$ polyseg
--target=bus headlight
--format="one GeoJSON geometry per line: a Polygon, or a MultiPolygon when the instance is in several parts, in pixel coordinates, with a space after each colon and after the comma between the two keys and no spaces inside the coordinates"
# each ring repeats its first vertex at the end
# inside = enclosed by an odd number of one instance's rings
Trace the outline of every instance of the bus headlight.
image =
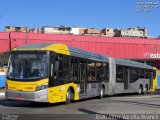
{"type": "Polygon", "coordinates": [[[36,87],[36,91],[42,90],[48,88],[48,84],[43,84],[41,85],[40,85],[36,87]]]}

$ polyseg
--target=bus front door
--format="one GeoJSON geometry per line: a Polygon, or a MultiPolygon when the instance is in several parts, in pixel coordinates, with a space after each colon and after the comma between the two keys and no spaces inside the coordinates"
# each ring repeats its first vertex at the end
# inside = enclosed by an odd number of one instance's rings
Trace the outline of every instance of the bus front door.
{"type": "Polygon", "coordinates": [[[79,65],[80,70],[79,71],[80,85],[80,93],[82,96],[86,96],[87,90],[86,92],[87,88],[87,85],[86,87],[87,84],[86,85],[87,74],[87,65],[85,61],[80,61],[80,65],[79,63],[80,67],[79,65]]]}
{"type": "Polygon", "coordinates": [[[130,75],[130,69],[125,69],[124,72],[124,90],[128,90],[129,89],[129,85],[130,75]]]}

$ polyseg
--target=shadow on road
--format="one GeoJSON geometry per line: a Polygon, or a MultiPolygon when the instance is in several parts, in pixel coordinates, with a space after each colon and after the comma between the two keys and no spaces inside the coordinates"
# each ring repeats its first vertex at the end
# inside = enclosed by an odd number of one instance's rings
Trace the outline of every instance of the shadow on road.
{"type": "Polygon", "coordinates": [[[120,103],[124,103],[138,105],[139,106],[143,106],[155,108],[160,108],[160,104],[154,104],[148,103],[138,102],[132,101],[118,100],[112,100],[112,101],[120,103]]]}
{"type": "MultiPolygon", "coordinates": [[[[4,106],[13,107],[19,107],[34,108],[40,108],[51,107],[63,105],[68,105],[64,102],[56,103],[47,103],[33,102],[22,101],[10,100],[0,99],[0,105],[4,106]]],[[[71,104],[76,104],[76,103],[90,100],[94,100],[98,98],[96,97],[92,97],[94,98],[88,98],[72,102],[71,104]]]]}
{"type": "Polygon", "coordinates": [[[22,101],[8,100],[3,99],[1,100],[0,101],[0,105],[4,106],[15,107],[24,107],[28,108],[26,107],[31,108],[40,108],[51,107],[65,104],[63,103],[53,103],[55,104],[44,103],[32,102],[22,101]]]}
{"type": "MultiPolygon", "coordinates": [[[[0,99],[0,105],[4,106],[15,107],[19,107],[34,108],[40,108],[51,107],[63,105],[68,105],[64,102],[56,103],[47,103],[33,102],[22,101],[10,100],[0,99]]],[[[89,98],[76,101],[72,102],[71,104],[72,104],[85,101],[97,99],[97,97],[93,97],[95,98],[89,98]]]]}

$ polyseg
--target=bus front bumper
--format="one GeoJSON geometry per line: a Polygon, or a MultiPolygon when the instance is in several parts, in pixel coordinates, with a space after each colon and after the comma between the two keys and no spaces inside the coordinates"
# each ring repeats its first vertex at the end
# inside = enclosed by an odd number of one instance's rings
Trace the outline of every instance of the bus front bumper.
{"type": "Polygon", "coordinates": [[[47,92],[48,94],[48,89],[43,89],[45,90],[42,90],[34,92],[28,92],[20,91],[6,90],[6,94],[5,95],[6,99],[17,100],[26,101],[41,102],[48,102],[48,97],[47,92]]]}

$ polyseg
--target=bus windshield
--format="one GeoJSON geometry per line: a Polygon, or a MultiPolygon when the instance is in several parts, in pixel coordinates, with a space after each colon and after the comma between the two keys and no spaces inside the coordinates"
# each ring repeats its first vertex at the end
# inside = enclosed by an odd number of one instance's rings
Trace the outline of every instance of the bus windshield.
{"type": "Polygon", "coordinates": [[[12,79],[29,80],[33,80],[42,78],[47,77],[48,73],[48,67],[47,56],[46,52],[28,52],[22,53],[15,52],[10,54],[9,65],[7,76],[7,77],[12,79]]]}

